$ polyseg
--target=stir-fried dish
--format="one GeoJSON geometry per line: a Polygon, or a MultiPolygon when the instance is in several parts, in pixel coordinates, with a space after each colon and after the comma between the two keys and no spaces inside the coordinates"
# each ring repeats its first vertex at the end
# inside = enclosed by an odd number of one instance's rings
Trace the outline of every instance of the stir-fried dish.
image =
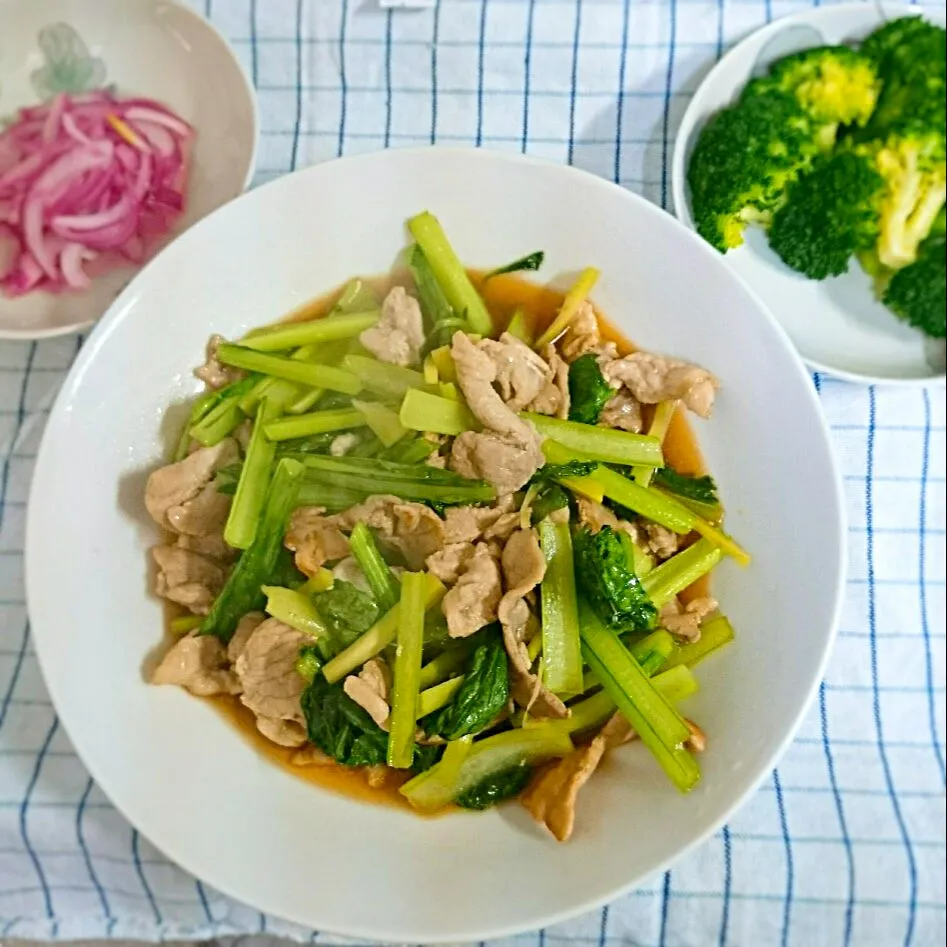
{"type": "Polygon", "coordinates": [[[733,638],[732,628],[709,593],[708,576],[725,555],[745,565],[749,556],[722,530],[723,510],[712,476],[669,466],[662,445],[679,411],[709,418],[719,382],[707,369],[674,358],[618,349],[588,298],[599,273],[587,268],[545,325],[524,309],[491,315],[489,283],[543,263],[539,252],[484,275],[467,274],[434,216],[424,212],[409,221],[408,270],[381,298],[360,279],[345,286],[327,315],[254,329],[236,343],[212,336],[199,376],[208,390],[193,402],[172,463],[151,473],[145,507],[167,535],[153,550],[156,593],[181,611],[169,623],[177,638],[153,673],[153,683],[179,685],[199,696],[229,695],[254,715],[257,730],[303,766],[357,768],[372,785],[392,784],[416,810],[483,809],[514,796],[561,841],[572,834],[577,793],[610,750],[637,737],[681,792],[695,787],[706,736],[677,706],[698,688],[692,665],[733,638]]]}

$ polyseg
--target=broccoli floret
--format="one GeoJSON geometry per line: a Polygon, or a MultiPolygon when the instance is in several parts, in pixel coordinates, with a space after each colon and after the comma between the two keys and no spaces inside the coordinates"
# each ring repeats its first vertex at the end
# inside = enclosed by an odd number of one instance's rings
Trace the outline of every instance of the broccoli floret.
{"type": "Polygon", "coordinates": [[[934,338],[945,339],[945,314],[947,310],[947,246],[943,235],[939,234],[930,238],[922,244],[916,262],[900,270],[893,275],[884,293],[884,302],[894,313],[913,327],[934,338]]]}
{"type": "Polygon", "coordinates": [[[823,46],[809,49],[784,57],[773,64],[767,80],[778,88],[795,96],[801,106],[817,125],[820,143],[827,149],[832,148],[839,125],[865,126],[875,109],[880,88],[876,67],[872,59],[846,46],[823,46]]]}
{"type": "Polygon", "coordinates": [[[615,393],[603,376],[598,364],[597,356],[590,353],[581,356],[570,365],[568,376],[568,384],[570,399],[569,420],[589,424],[596,424],[603,408],[615,393]]]}
{"type": "Polygon", "coordinates": [[[887,136],[891,131],[913,129],[944,134],[947,105],[947,49],[945,30],[918,17],[907,17],[890,22],[867,38],[862,47],[863,53],[875,61],[883,85],[877,107],[870,121],[857,138],[861,140],[887,136]]]}
{"type": "Polygon", "coordinates": [[[885,187],[880,206],[879,237],[874,251],[880,266],[896,270],[913,263],[917,257],[918,247],[931,231],[944,205],[947,194],[947,165],[945,161],[945,141],[943,133],[911,130],[890,135],[886,140],[858,146],[857,150],[869,156],[884,180],[885,187]]]}
{"type": "Polygon", "coordinates": [[[634,571],[629,549],[631,544],[626,544],[617,530],[605,525],[596,534],[585,528],[579,530],[574,537],[574,549],[576,576],[580,589],[595,612],[606,625],[618,631],[645,631],[654,627],[657,617],[657,610],[645,591],[634,571]]]}
{"type": "Polygon", "coordinates": [[[723,253],[742,244],[744,227],[750,222],[768,223],[772,213],[782,202],[786,188],[812,161],[818,151],[814,125],[794,96],[771,87],[754,89],[735,105],[718,113],[703,130],[695,146],[687,169],[696,229],[705,240],[723,253]]]}
{"type": "Polygon", "coordinates": [[[768,236],[773,249],[788,266],[812,279],[820,280],[846,272],[852,255],[871,248],[878,239],[880,198],[884,190],[884,180],[872,161],[865,156],[849,151],[843,151],[819,161],[813,168],[790,186],[785,205],[776,212],[768,236]]]}
{"type": "Polygon", "coordinates": [[[871,59],[880,66],[891,52],[903,46],[910,43],[913,37],[928,30],[931,25],[920,16],[909,16],[897,18],[887,22],[864,39],[860,46],[861,53],[871,59]]]}

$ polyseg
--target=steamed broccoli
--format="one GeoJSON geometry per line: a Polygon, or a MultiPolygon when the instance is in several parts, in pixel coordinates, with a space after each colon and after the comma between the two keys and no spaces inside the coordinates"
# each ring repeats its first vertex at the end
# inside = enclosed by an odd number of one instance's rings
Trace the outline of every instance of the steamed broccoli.
{"type": "Polygon", "coordinates": [[[885,136],[895,129],[920,128],[944,131],[947,102],[947,83],[945,61],[945,30],[918,17],[905,17],[890,22],[869,36],[862,45],[862,52],[876,63],[883,85],[877,107],[865,129],[857,136],[860,140],[885,136]]]}
{"type": "Polygon", "coordinates": [[[780,59],[772,65],[768,77],[749,84],[743,95],[755,95],[760,89],[772,86],[794,95],[802,108],[817,126],[819,142],[827,150],[833,146],[839,125],[865,126],[874,111],[879,92],[879,83],[875,64],[872,59],[846,46],[824,46],[804,50],[780,59]]]}
{"type": "Polygon", "coordinates": [[[604,624],[617,631],[645,631],[653,628],[657,618],[657,609],[648,596],[635,573],[629,549],[631,544],[623,542],[621,534],[610,526],[604,526],[596,534],[585,528],[576,532],[573,543],[577,584],[589,604],[604,624]]]}
{"type": "Polygon", "coordinates": [[[723,253],[742,244],[744,227],[750,222],[768,223],[772,213],[782,202],[786,188],[812,161],[818,152],[815,126],[793,95],[772,87],[760,87],[744,97],[735,105],[718,113],[703,130],[695,146],[688,168],[688,179],[696,228],[700,235],[723,253]]]}
{"type": "Polygon", "coordinates": [[[943,234],[938,234],[929,238],[922,244],[916,261],[893,275],[884,293],[883,301],[897,315],[915,328],[934,338],[945,339],[945,313],[947,309],[947,264],[944,259],[947,248],[943,234]]]}
{"type": "Polygon", "coordinates": [[[851,151],[843,151],[819,161],[813,168],[789,187],[786,204],[775,213],[769,235],[770,245],[788,266],[812,279],[819,280],[846,272],[853,254],[872,248],[878,238],[880,199],[884,189],[884,179],[871,161],[851,151]]]}
{"type": "Polygon", "coordinates": [[[614,396],[615,392],[605,379],[598,364],[597,356],[591,352],[581,356],[571,364],[568,374],[568,384],[570,399],[569,420],[589,424],[596,424],[600,414],[606,403],[614,396]]]}
{"type": "Polygon", "coordinates": [[[916,261],[919,246],[931,231],[944,205],[947,194],[947,165],[945,161],[945,140],[943,132],[911,129],[900,133],[894,133],[882,140],[857,146],[858,152],[867,156],[884,180],[885,186],[880,205],[879,237],[873,253],[880,265],[895,271],[916,261]]]}

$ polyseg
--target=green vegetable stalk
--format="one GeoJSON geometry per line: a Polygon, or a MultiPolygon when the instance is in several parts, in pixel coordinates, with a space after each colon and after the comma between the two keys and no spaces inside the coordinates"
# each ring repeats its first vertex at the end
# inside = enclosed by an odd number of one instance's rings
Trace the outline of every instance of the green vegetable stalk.
{"type": "Polygon", "coordinates": [[[491,335],[493,330],[492,318],[482,299],[473,286],[466,271],[451,246],[438,220],[431,213],[425,212],[410,219],[407,226],[419,246],[446,298],[457,315],[467,320],[473,332],[485,336],[491,335]]]}
{"type": "MultiPolygon", "coordinates": [[[[665,401],[658,403],[655,407],[651,423],[648,429],[648,435],[657,439],[662,445],[667,435],[673,417],[677,407],[677,401],[665,401]]],[[[649,486],[657,468],[646,466],[634,466],[631,473],[632,478],[643,487],[649,486]]]]}
{"type": "Polygon", "coordinates": [[[406,572],[402,577],[396,652],[394,666],[394,680],[386,763],[393,768],[407,769],[412,765],[414,753],[414,738],[420,689],[419,685],[423,643],[426,590],[425,573],[406,572]]]}
{"type": "Polygon", "coordinates": [[[265,612],[272,617],[289,626],[312,636],[322,656],[326,657],[335,650],[332,646],[331,636],[310,598],[300,591],[283,587],[263,585],[262,590],[266,598],[265,612]]]}
{"type": "Polygon", "coordinates": [[[254,540],[275,458],[276,446],[266,435],[265,428],[270,418],[274,417],[278,409],[270,399],[265,398],[259,410],[257,420],[253,427],[233,501],[224,530],[224,540],[231,547],[237,549],[247,549],[254,540]]]}
{"type": "Polygon", "coordinates": [[[375,599],[383,612],[389,611],[399,601],[401,593],[399,582],[380,552],[370,529],[363,523],[357,523],[352,529],[349,540],[351,552],[366,578],[375,599]]]}
{"type": "Polygon", "coordinates": [[[351,493],[360,493],[366,496],[389,494],[416,501],[449,504],[466,504],[487,502],[496,496],[493,487],[484,481],[470,480],[452,472],[424,465],[408,465],[375,458],[344,457],[338,458],[306,454],[294,455],[307,467],[306,482],[339,488],[351,493]]]}
{"type": "Polygon", "coordinates": [[[646,574],[642,579],[642,585],[656,607],[660,608],[675,596],[712,570],[722,558],[723,552],[710,541],[703,538],[660,564],[646,574]]]}
{"type": "Polygon", "coordinates": [[[679,534],[696,531],[716,545],[742,565],[749,565],[750,557],[733,539],[703,519],[672,497],[652,488],[646,488],[608,468],[601,467],[589,476],[603,487],[605,495],[620,505],[679,534]]]}
{"type": "Polygon", "coordinates": [[[349,354],[342,361],[344,371],[357,379],[361,388],[380,396],[393,399],[402,398],[409,390],[424,386],[424,377],[422,373],[411,369],[383,362],[365,355],[349,354]]]}
{"type": "Polygon", "coordinates": [[[191,430],[218,402],[218,392],[208,391],[196,398],[191,406],[188,418],[184,425],[172,456],[172,462],[176,463],[186,458],[192,438],[191,430]]]}
{"type": "Polygon", "coordinates": [[[240,407],[241,401],[257,382],[257,378],[251,375],[210,394],[210,398],[206,401],[201,400],[201,416],[190,428],[190,437],[204,446],[214,446],[226,437],[246,418],[240,407]]]}
{"type": "Polygon", "coordinates": [[[464,682],[464,676],[458,676],[444,681],[420,691],[417,709],[417,716],[419,720],[428,715],[447,707],[454,699],[463,686],[464,682]]]}
{"type": "Polygon", "coordinates": [[[556,443],[542,446],[550,463],[561,464],[574,460],[598,461],[624,465],[639,465],[662,466],[664,462],[660,443],[656,438],[615,429],[590,425],[525,412],[520,416],[532,422],[542,436],[556,443]]]}
{"type": "Polygon", "coordinates": [[[261,608],[265,598],[262,587],[273,572],[279,558],[287,521],[296,504],[297,493],[303,472],[302,464],[285,457],[279,461],[269,485],[254,540],[238,560],[224,587],[201,626],[200,634],[213,634],[225,642],[229,641],[240,619],[249,612],[261,608]]]}
{"type": "MultiPolygon", "coordinates": [[[[455,758],[447,757],[453,744],[449,744],[443,760],[426,772],[406,783],[399,791],[416,807],[430,812],[449,804],[485,781],[517,765],[538,763],[543,760],[567,755],[574,748],[568,735],[548,724],[524,729],[516,729],[489,736],[474,742],[463,756],[458,768],[455,758]]],[[[461,757],[463,751],[459,750],[456,757],[461,757]]]]}
{"type": "Polygon", "coordinates": [[[354,337],[377,323],[381,313],[376,308],[365,312],[345,315],[331,315],[310,321],[285,323],[254,333],[240,341],[241,346],[261,352],[276,352],[343,339],[354,337]]]}
{"type": "Polygon", "coordinates": [[[326,410],[266,421],[265,426],[266,435],[270,441],[282,441],[305,437],[321,433],[346,430],[364,426],[366,422],[362,413],[355,408],[347,409],[326,410]]]}
{"type": "Polygon", "coordinates": [[[734,631],[731,624],[725,616],[718,616],[703,623],[701,627],[701,634],[698,640],[690,643],[678,645],[669,657],[666,666],[668,670],[682,666],[693,667],[711,653],[726,645],[734,639],[734,631]]]}
{"type": "MultiPolygon", "coordinates": [[[[390,610],[374,625],[354,642],[324,666],[323,673],[325,679],[331,683],[341,680],[344,676],[360,667],[369,659],[376,656],[397,638],[400,620],[400,603],[390,610]]],[[[439,602],[445,591],[444,586],[432,575],[425,573],[423,586],[424,590],[423,602],[425,610],[439,602]]]]}
{"type": "Polygon", "coordinates": [[[357,394],[363,388],[360,380],[353,373],[332,366],[309,363],[259,352],[232,344],[225,344],[220,346],[217,353],[219,360],[225,364],[266,375],[295,382],[315,388],[323,388],[351,395],[357,394]]]}
{"type": "Polygon", "coordinates": [[[657,690],[619,639],[601,623],[592,609],[585,603],[580,603],[580,612],[584,655],[591,669],[601,681],[604,690],[627,718],[639,736],[677,787],[685,792],[695,787],[700,775],[697,763],[683,745],[690,735],[689,728],[681,716],[657,690]]]}
{"type": "Polygon", "coordinates": [[[543,678],[546,687],[559,696],[572,696],[582,692],[582,662],[572,538],[568,521],[559,524],[546,519],[539,523],[539,536],[547,567],[541,586],[543,678]]]}
{"type": "Polygon", "coordinates": [[[353,401],[353,408],[361,414],[364,422],[381,442],[385,448],[390,448],[405,436],[409,432],[400,422],[398,413],[385,405],[378,402],[360,401],[353,401]]]}
{"type": "Polygon", "coordinates": [[[458,435],[468,430],[478,430],[480,426],[475,417],[461,400],[456,401],[418,389],[412,389],[404,396],[399,415],[400,424],[407,429],[422,432],[428,432],[449,435],[458,435]]]}
{"type": "Polygon", "coordinates": [[[421,688],[429,688],[448,679],[465,668],[469,659],[477,645],[477,637],[473,637],[456,641],[421,668],[421,688]]]}

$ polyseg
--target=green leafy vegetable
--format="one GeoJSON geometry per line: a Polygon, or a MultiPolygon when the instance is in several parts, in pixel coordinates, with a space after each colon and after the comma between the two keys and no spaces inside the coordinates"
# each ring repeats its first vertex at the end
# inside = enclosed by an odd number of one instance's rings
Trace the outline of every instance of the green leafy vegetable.
{"type": "MultiPolygon", "coordinates": [[[[310,741],[340,764],[351,767],[384,765],[386,761],[388,734],[376,725],[367,712],[345,694],[342,683],[329,684],[321,674],[316,674],[301,696],[301,704],[310,741]]],[[[414,771],[421,772],[434,764],[440,752],[440,747],[421,747],[415,744],[412,750],[414,771]]]]}
{"type": "Polygon", "coordinates": [[[305,680],[307,684],[311,684],[321,668],[322,664],[321,655],[316,645],[304,645],[300,650],[295,665],[295,669],[300,676],[305,680]]]}
{"type": "Polygon", "coordinates": [[[556,483],[543,485],[534,501],[531,510],[531,525],[536,525],[555,511],[569,507],[569,496],[562,486],[556,483]]]}
{"type": "Polygon", "coordinates": [[[200,634],[212,634],[224,641],[229,641],[240,619],[249,612],[260,609],[266,600],[262,588],[278,563],[287,521],[296,504],[298,489],[303,472],[302,464],[285,458],[279,461],[267,491],[262,513],[253,542],[238,560],[224,587],[201,626],[200,634]]]}
{"type": "Polygon", "coordinates": [[[536,251],[532,253],[489,271],[484,275],[484,281],[499,275],[508,274],[525,271],[538,271],[542,265],[545,255],[543,251],[536,251]]]}
{"type": "Polygon", "coordinates": [[[350,372],[332,366],[315,364],[254,351],[241,346],[230,344],[222,344],[218,350],[218,359],[225,364],[266,375],[295,382],[312,387],[329,389],[351,395],[357,394],[361,389],[362,385],[359,379],[350,372]]]}
{"type": "Polygon", "coordinates": [[[597,423],[602,410],[615,393],[604,377],[599,366],[597,356],[591,352],[581,356],[570,365],[568,375],[568,384],[570,397],[569,420],[592,425],[597,423]]]}
{"type": "Polygon", "coordinates": [[[689,736],[689,728],[681,716],[648,678],[632,655],[613,632],[602,624],[595,612],[584,602],[579,605],[584,655],[589,666],[601,683],[605,692],[613,700],[673,782],[683,793],[692,789],[700,779],[700,771],[697,763],[683,745],[689,736]]]}
{"type": "Polygon", "coordinates": [[[546,687],[558,696],[571,697],[582,692],[582,664],[578,614],[573,545],[568,521],[559,523],[546,519],[540,523],[538,529],[542,551],[548,567],[541,583],[542,643],[543,664],[542,678],[546,687]]]}
{"type": "Polygon", "coordinates": [[[440,735],[450,742],[466,735],[478,733],[492,721],[506,705],[509,697],[508,660],[499,631],[496,627],[489,627],[475,650],[461,688],[451,703],[423,720],[420,724],[429,736],[440,735]]]}
{"type": "Polygon", "coordinates": [[[518,795],[527,786],[532,774],[532,768],[526,763],[518,763],[504,770],[487,776],[481,781],[458,795],[454,801],[459,807],[475,810],[483,810],[518,795]]]}
{"type": "Polygon", "coordinates": [[[310,741],[338,762],[346,766],[371,766],[385,763],[388,735],[376,725],[368,713],[345,694],[341,683],[331,685],[318,673],[302,695],[301,702],[310,741]]]}
{"type": "Polygon", "coordinates": [[[331,315],[307,321],[282,323],[256,332],[241,341],[243,347],[262,352],[277,352],[306,345],[321,344],[340,339],[345,339],[355,336],[377,323],[380,313],[376,308],[360,313],[331,315]]]}
{"type": "Polygon", "coordinates": [[[577,580],[580,588],[601,620],[610,628],[622,631],[640,631],[653,629],[657,619],[657,609],[651,601],[634,571],[632,563],[618,532],[607,525],[594,534],[586,528],[579,530],[573,538],[577,580]]]}
{"type": "Polygon", "coordinates": [[[425,572],[407,572],[402,576],[396,651],[393,672],[394,679],[387,753],[387,763],[390,767],[406,769],[412,764],[419,698],[425,614],[425,572]]]}
{"type": "MultiPolygon", "coordinates": [[[[520,416],[533,423],[541,435],[574,454],[567,459],[594,460],[622,465],[640,465],[663,466],[663,456],[660,442],[653,437],[610,428],[584,424],[526,412],[520,416]]],[[[546,443],[543,448],[551,462],[562,462],[548,453],[546,443]]]]}
{"type": "Polygon", "coordinates": [[[400,587],[397,579],[379,550],[372,532],[364,523],[357,523],[353,528],[349,537],[351,551],[367,580],[375,599],[383,612],[390,610],[400,599],[400,587]]]}
{"type": "Polygon", "coordinates": [[[416,244],[411,247],[407,257],[408,263],[414,282],[428,335],[440,325],[456,323],[458,316],[440,286],[421,248],[416,244]]]}
{"type": "Polygon", "coordinates": [[[409,219],[407,226],[422,251],[441,290],[457,315],[467,320],[473,332],[483,335],[491,335],[493,328],[491,316],[483,300],[474,288],[465,269],[450,244],[438,220],[427,211],[409,219]]]}
{"type": "Polygon", "coordinates": [[[343,580],[336,579],[332,587],[313,598],[315,608],[332,636],[341,646],[346,647],[375,624],[380,616],[380,609],[371,596],[362,591],[352,584],[343,580]]]}
{"type": "Polygon", "coordinates": [[[675,496],[686,506],[705,519],[718,524],[723,514],[723,508],[720,502],[715,481],[710,475],[692,476],[681,474],[670,468],[660,468],[655,470],[652,482],[654,486],[675,496]]]}
{"type": "Polygon", "coordinates": [[[270,398],[266,396],[258,411],[258,416],[253,428],[223,535],[226,543],[234,549],[245,549],[253,542],[266,492],[274,464],[276,448],[265,433],[265,422],[279,410],[270,398]]]}

